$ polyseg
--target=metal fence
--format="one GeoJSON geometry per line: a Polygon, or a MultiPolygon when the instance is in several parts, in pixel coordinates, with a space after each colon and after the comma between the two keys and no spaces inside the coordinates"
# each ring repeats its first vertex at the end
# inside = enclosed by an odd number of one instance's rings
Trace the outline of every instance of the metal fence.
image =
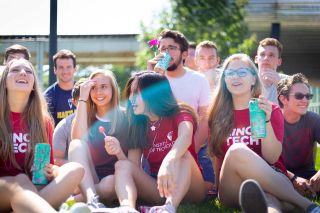
{"type": "Polygon", "coordinates": [[[309,106],[309,110],[317,113],[320,114],[320,88],[318,87],[311,87],[312,94],[314,94],[314,96],[309,106]]]}

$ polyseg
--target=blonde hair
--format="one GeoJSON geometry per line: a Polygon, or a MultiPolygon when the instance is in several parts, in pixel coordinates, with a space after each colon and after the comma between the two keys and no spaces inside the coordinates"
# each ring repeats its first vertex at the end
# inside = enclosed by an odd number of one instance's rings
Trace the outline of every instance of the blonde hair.
{"type": "Polygon", "coordinates": [[[256,79],[254,84],[252,87],[252,97],[257,98],[262,92],[262,86],[258,75],[258,71],[253,62],[248,55],[239,53],[229,56],[224,62],[222,68],[222,74],[220,79],[220,83],[218,88],[217,93],[212,103],[209,108],[209,117],[208,121],[211,135],[209,143],[209,150],[211,155],[220,155],[222,145],[234,127],[234,108],[233,103],[232,96],[227,87],[225,81],[225,71],[228,67],[231,62],[237,60],[243,61],[248,64],[251,69],[253,70],[252,74],[256,79]]]}
{"type": "Polygon", "coordinates": [[[12,143],[13,139],[12,134],[12,123],[10,119],[10,109],[8,101],[8,96],[6,80],[12,64],[19,60],[23,60],[24,63],[29,65],[33,71],[34,81],[33,89],[29,96],[28,102],[25,108],[22,113],[22,119],[26,124],[28,128],[30,139],[30,143],[29,143],[24,164],[25,172],[30,175],[30,171],[33,161],[33,153],[36,143],[49,143],[48,129],[53,127],[51,116],[49,115],[46,102],[38,84],[37,74],[35,74],[35,70],[31,63],[27,60],[23,59],[12,59],[6,66],[1,77],[0,82],[0,106],[0,159],[5,163],[10,162],[15,168],[22,169],[20,165],[16,161],[12,143]],[[52,125],[51,127],[48,125],[52,125]]]}
{"type": "MultiPolygon", "coordinates": [[[[123,118],[123,112],[121,112],[120,106],[119,101],[120,103],[120,94],[118,85],[116,79],[112,71],[99,69],[93,72],[92,72],[90,76],[89,77],[90,80],[94,78],[96,76],[100,74],[106,77],[110,80],[112,90],[111,107],[110,117],[111,119],[111,127],[109,133],[110,134],[114,134],[120,124],[120,122],[123,118]]],[[[88,120],[88,127],[92,126],[96,120],[97,108],[93,101],[92,102],[91,97],[88,100],[87,106],[88,120]]]]}

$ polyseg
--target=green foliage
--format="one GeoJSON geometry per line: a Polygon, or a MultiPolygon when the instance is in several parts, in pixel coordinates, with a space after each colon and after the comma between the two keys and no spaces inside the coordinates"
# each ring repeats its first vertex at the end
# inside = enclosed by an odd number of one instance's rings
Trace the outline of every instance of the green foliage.
{"type": "Polygon", "coordinates": [[[161,25],[161,29],[154,29],[151,27],[142,26],[142,33],[139,38],[140,43],[141,45],[140,50],[137,54],[137,61],[136,65],[141,68],[145,68],[147,59],[152,58],[153,54],[147,44],[147,41],[156,37],[164,28],[168,28],[180,31],[186,36],[189,41],[194,41],[198,43],[204,40],[209,40],[214,41],[217,45],[221,58],[225,58],[229,55],[238,52],[246,53],[250,55],[256,47],[257,43],[255,35],[251,35],[249,34],[247,25],[244,20],[245,14],[244,8],[248,1],[244,0],[170,0],[171,6],[171,11],[166,10],[161,13],[159,22],[161,25]]]}
{"type": "Polygon", "coordinates": [[[114,73],[116,77],[120,92],[122,92],[124,88],[126,83],[130,76],[131,75],[132,67],[121,66],[117,65],[118,66],[113,66],[113,68],[111,69],[114,73]]]}

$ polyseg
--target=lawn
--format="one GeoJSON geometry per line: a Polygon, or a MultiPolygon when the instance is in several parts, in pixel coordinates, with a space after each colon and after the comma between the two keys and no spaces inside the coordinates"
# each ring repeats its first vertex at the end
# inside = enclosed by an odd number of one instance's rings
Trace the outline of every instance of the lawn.
{"type": "MultiPolygon", "coordinates": [[[[178,212],[179,213],[207,213],[220,212],[233,213],[242,212],[239,210],[235,209],[231,209],[223,207],[217,199],[209,199],[197,205],[193,204],[183,204],[179,207],[178,212]]],[[[317,171],[318,170],[320,169],[320,149],[318,146],[317,150],[316,167],[317,171]]],[[[292,213],[299,212],[298,208],[297,210],[292,211],[292,213]]],[[[316,200],[316,202],[320,203],[320,200],[316,200]]]]}

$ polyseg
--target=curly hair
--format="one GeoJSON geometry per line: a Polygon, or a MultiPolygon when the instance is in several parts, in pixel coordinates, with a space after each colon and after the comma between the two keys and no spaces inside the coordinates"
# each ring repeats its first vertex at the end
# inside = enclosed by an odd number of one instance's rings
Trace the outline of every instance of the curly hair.
{"type": "Polygon", "coordinates": [[[291,89],[294,84],[301,83],[305,84],[310,90],[310,84],[308,83],[308,79],[301,73],[297,73],[293,75],[279,81],[277,85],[277,89],[279,106],[283,109],[283,105],[279,98],[280,95],[282,95],[286,97],[288,99],[291,89]]]}

